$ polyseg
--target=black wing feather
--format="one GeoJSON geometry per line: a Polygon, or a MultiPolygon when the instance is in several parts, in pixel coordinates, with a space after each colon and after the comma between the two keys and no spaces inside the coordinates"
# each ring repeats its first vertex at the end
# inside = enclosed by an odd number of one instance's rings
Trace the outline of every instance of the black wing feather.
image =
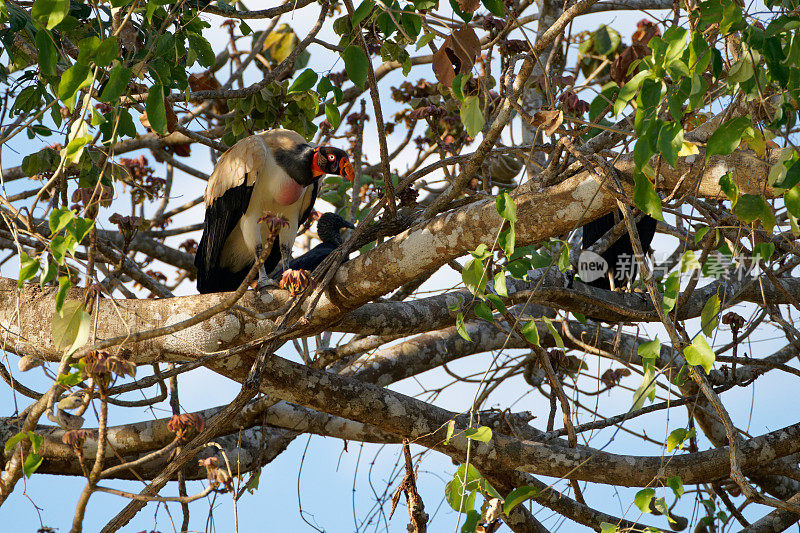
{"type": "Polygon", "coordinates": [[[236,289],[246,276],[247,270],[234,273],[219,266],[220,256],[228,237],[246,211],[254,188],[243,184],[226,191],[222,196],[214,200],[206,211],[205,218],[204,231],[196,253],[195,262],[197,269],[197,280],[199,293],[224,292],[236,289]]]}
{"type": "MultiPolygon", "coordinates": [[[[623,277],[627,279],[629,272],[633,274],[631,281],[635,281],[638,276],[638,264],[634,261],[632,270],[631,263],[623,258],[634,258],[634,251],[627,231],[605,251],[601,256],[608,264],[616,279],[620,279],[616,272],[626,271],[623,277]]],[[[583,237],[582,242],[584,250],[590,247],[615,226],[615,220],[614,211],[583,226],[583,237]]],[[[643,250],[647,253],[656,232],[657,220],[645,214],[636,224],[643,250]]],[[[608,277],[604,276],[593,281],[589,284],[598,288],[611,289],[608,277]]],[[[623,214],[617,210],[618,221],[622,218],[623,214]]]]}
{"type": "Polygon", "coordinates": [[[301,216],[299,220],[298,227],[302,225],[309,217],[312,211],[318,194],[319,186],[319,179],[313,182],[312,188],[311,199],[309,206],[301,216]]]}

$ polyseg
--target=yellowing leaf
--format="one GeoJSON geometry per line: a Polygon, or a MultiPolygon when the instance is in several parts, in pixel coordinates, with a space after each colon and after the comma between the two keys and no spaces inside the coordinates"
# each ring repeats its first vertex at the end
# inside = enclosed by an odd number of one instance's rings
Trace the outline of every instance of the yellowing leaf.
{"type": "Polygon", "coordinates": [[[83,308],[82,302],[74,300],[64,302],[60,313],[55,313],[52,320],[51,331],[53,342],[57,349],[66,351],[71,354],[88,341],[90,327],[91,317],[83,308]]]}
{"type": "Polygon", "coordinates": [[[678,153],[679,157],[685,157],[691,155],[695,155],[699,154],[699,149],[696,145],[688,141],[683,141],[682,146],[678,153]]]}
{"type": "Polygon", "coordinates": [[[707,374],[709,374],[715,360],[715,355],[713,350],[708,343],[703,335],[698,335],[690,346],[686,347],[684,351],[684,355],[687,362],[691,365],[698,365],[703,367],[707,374]]]}

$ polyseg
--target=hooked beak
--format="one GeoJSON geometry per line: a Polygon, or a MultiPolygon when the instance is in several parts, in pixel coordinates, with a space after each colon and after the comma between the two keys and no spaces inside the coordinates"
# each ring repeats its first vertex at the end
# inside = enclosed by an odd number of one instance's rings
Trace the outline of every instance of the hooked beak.
{"type": "Polygon", "coordinates": [[[348,159],[343,159],[341,162],[341,170],[343,171],[344,175],[348,181],[353,182],[355,178],[355,172],[352,165],[348,159]]]}

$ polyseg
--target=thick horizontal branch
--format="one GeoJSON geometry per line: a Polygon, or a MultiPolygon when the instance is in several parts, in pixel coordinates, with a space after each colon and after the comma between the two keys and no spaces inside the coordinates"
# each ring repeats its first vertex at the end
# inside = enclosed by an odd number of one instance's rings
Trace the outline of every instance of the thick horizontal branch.
{"type": "MultiPolygon", "coordinates": [[[[456,436],[444,445],[447,423],[458,418],[457,414],[389,390],[354,379],[318,371],[273,355],[267,362],[261,388],[262,392],[304,406],[348,419],[362,422],[446,454],[466,452],[467,440],[463,433],[465,427],[456,426],[456,436]]],[[[509,470],[520,470],[540,475],[624,486],[646,486],[676,475],[680,476],[684,484],[702,483],[724,478],[730,474],[729,451],[726,447],[682,455],[645,457],[613,454],[585,447],[570,448],[557,444],[522,441],[496,432],[489,443],[473,443],[472,455],[475,459],[509,470]]],[[[743,456],[742,467],[745,472],[753,471],[774,460],[800,451],[800,423],[743,442],[740,447],[743,456]]],[[[245,376],[230,376],[238,380],[245,376]]]]}
{"type": "MultiPolygon", "coordinates": [[[[333,281],[310,315],[310,324],[305,332],[336,329],[335,324],[353,310],[424,274],[434,271],[450,260],[461,256],[481,244],[492,243],[503,221],[496,212],[494,199],[487,199],[441,215],[424,224],[412,227],[366,253],[356,257],[340,267],[333,281]]],[[[249,294],[238,304],[251,312],[236,310],[216,315],[209,322],[131,347],[135,362],[150,362],[167,353],[178,359],[189,359],[238,345],[273,332],[274,324],[269,320],[257,320],[253,314],[278,310],[287,302],[288,294],[284,291],[272,290],[259,295],[249,294]]],[[[616,205],[611,194],[601,189],[594,179],[586,175],[579,175],[547,189],[516,196],[518,219],[516,231],[518,245],[538,243],[570,230],[583,221],[602,215],[616,205]]],[[[19,295],[13,280],[0,280],[0,323],[9,333],[9,348],[18,353],[38,353],[43,358],[56,360],[61,355],[54,348],[47,329],[38,326],[52,316],[54,290],[28,289],[19,295]],[[20,318],[15,315],[18,302],[23,314],[20,318]]],[[[222,294],[176,298],[157,302],[145,300],[111,302],[102,299],[99,306],[98,338],[106,339],[179,322],[220,301],[222,294]]],[[[766,179],[767,164],[761,164],[760,173],[735,172],[741,192],[756,192],[766,179]]],[[[700,185],[692,183],[691,175],[681,182],[681,191],[695,188],[712,196],[720,193],[716,174],[706,173],[700,185]]],[[[419,309],[423,304],[378,304],[371,308],[371,326],[378,326],[375,321],[386,321],[384,311],[394,313],[402,306],[419,309]]],[[[636,295],[625,295],[623,308],[638,308],[649,316],[653,313],[651,304],[636,295]]],[[[539,298],[540,303],[569,309],[575,293],[561,291],[558,298],[539,298]]],[[[418,314],[421,324],[429,320],[431,311],[442,317],[451,297],[443,296],[436,309],[418,314]]],[[[684,309],[700,313],[705,289],[698,289],[684,309]]],[[[681,177],[665,174],[664,187],[672,187],[681,177]]],[[[428,328],[416,332],[444,327],[449,324],[427,322],[428,328]]],[[[790,293],[797,293],[794,280],[784,280],[790,293]]],[[[733,159],[751,157],[734,153],[733,159]]],[[[765,281],[760,286],[770,288],[765,281]]]]}

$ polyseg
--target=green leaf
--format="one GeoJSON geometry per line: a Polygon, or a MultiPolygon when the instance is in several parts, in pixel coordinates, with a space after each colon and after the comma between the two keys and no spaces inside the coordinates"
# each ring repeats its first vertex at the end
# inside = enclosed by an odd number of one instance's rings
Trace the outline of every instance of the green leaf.
{"type": "Polygon", "coordinates": [[[680,272],[672,272],[664,282],[664,291],[662,305],[664,312],[669,312],[674,308],[677,298],[680,282],[680,272]]]}
{"type": "Polygon", "coordinates": [[[459,312],[456,318],[456,328],[459,335],[467,341],[471,342],[472,340],[466,330],[464,320],[463,313],[459,312]]]}
{"type": "Polygon", "coordinates": [[[68,233],[73,237],[76,244],[81,244],[84,239],[94,225],[94,220],[76,217],[72,223],[67,228],[68,233]]]}
{"type": "Polygon", "coordinates": [[[684,351],[684,356],[688,364],[702,366],[706,373],[709,374],[715,361],[715,355],[713,349],[711,348],[703,335],[697,335],[690,346],[686,347],[684,351]]]}
{"type": "Polygon", "coordinates": [[[460,113],[461,120],[469,136],[473,138],[481,131],[484,125],[484,117],[479,105],[478,95],[472,95],[465,98],[465,99],[461,106],[460,113]]]}
{"type": "Polygon", "coordinates": [[[733,152],[739,145],[744,134],[747,129],[752,127],[752,122],[748,117],[740,116],[729,121],[717,128],[708,140],[706,150],[706,162],[713,155],[727,155],[733,152]]]}
{"type": "Polygon", "coordinates": [[[477,428],[470,428],[465,431],[465,436],[470,439],[475,440],[482,442],[489,442],[492,437],[492,431],[489,427],[485,426],[481,426],[477,428]]]}
{"type": "MultiPolygon", "coordinates": [[[[774,182],[774,186],[778,188],[789,189],[800,183],[800,159],[798,159],[789,167],[780,182],[774,182]]],[[[783,162],[779,161],[776,165],[781,165],[786,166],[783,162]]],[[[772,172],[770,172],[770,177],[772,177],[772,172]]]]}
{"type": "Polygon", "coordinates": [[[351,22],[354,28],[361,22],[369,15],[372,10],[374,6],[374,0],[363,0],[359,6],[355,10],[351,19],[351,22]]]}
{"type": "Polygon", "coordinates": [[[644,513],[651,513],[650,507],[650,503],[653,498],[655,494],[655,490],[651,488],[648,488],[638,491],[634,499],[634,504],[644,513]]]}
{"type": "Polygon", "coordinates": [[[560,250],[558,257],[557,267],[561,273],[565,272],[571,268],[570,257],[570,249],[567,243],[562,241],[563,245],[560,250]]]}
{"type": "Polygon", "coordinates": [[[354,45],[350,45],[341,53],[345,64],[345,70],[350,80],[361,89],[365,88],[368,72],[368,58],[362,49],[358,46],[354,45]]]}
{"type": "Polygon", "coordinates": [[[487,321],[488,322],[493,322],[494,320],[491,310],[488,305],[483,302],[478,302],[474,309],[474,312],[477,317],[487,321]]]}
{"type": "Polygon", "coordinates": [[[634,146],[634,152],[633,156],[636,170],[639,171],[648,163],[653,153],[649,139],[641,137],[638,137],[634,146]]]}
{"type": "Polygon", "coordinates": [[[671,518],[668,506],[667,506],[664,498],[660,497],[653,500],[651,505],[655,510],[668,518],[672,523],[673,521],[671,518]]]}
{"type": "Polygon", "coordinates": [[[638,73],[628,82],[621,89],[614,104],[614,116],[617,116],[634,97],[645,78],[646,78],[650,75],[650,71],[643,71],[638,73]]]}
{"type": "Polygon", "coordinates": [[[482,4],[494,15],[501,18],[506,16],[504,5],[501,0],[482,0],[482,4]]]}
{"type": "Polygon", "coordinates": [[[31,442],[31,449],[35,452],[37,452],[44,440],[42,436],[35,434],[32,430],[27,432],[29,438],[31,442]]]}
{"type": "Polygon", "coordinates": [[[667,486],[672,489],[674,494],[676,498],[680,498],[684,493],[684,489],[682,483],[681,477],[676,475],[672,477],[667,478],[666,483],[667,486]]]}
{"type": "Polygon", "coordinates": [[[506,228],[501,231],[498,238],[498,245],[502,248],[504,252],[507,257],[511,257],[514,253],[515,249],[515,226],[512,224],[506,228]]]}
{"type": "Polygon", "coordinates": [[[23,472],[25,476],[29,478],[39,467],[43,461],[43,457],[40,456],[35,453],[30,453],[26,458],[23,465],[23,472]]]}
{"type": "Polygon", "coordinates": [[[484,271],[484,266],[482,261],[474,258],[467,262],[462,270],[462,279],[467,289],[473,294],[483,299],[487,281],[487,277],[484,271]]]}
{"type": "Polygon", "coordinates": [[[636,410],[641,408],[644,404],[645,400],[649,398],[651,402],[655,400],[655,370],[654,365],[645,359],[644,372],[642,381],[640,385],[633,395],[633,404],[630,410],[636,410]]]}
{"type": "Polygon", "coordinates": [[[748,54],[746,54],[733,64],[727,77],[728,83],[732,85],[738,83],[743,83],[751,79],[755,72],[752,60],[748,54]]]}
{"type": "Polygon", "coordinates": [[[715,293],[712,297],[708,299],[703,308],[701,314],[701,326],[703,333],[707,336],[711,337],[718,324],[720,307],[720,297],[715,293]]]}
{"type": "Polygon", "coordinates": [[[341,118],[340,113],[338,109],[335,105],[329,103],[325,103],[325,110],[326,118],[331,125],[335,128],[339,126],[341,122],[341,118]]]}
{"type": "Polygon", "coordinates": [[[775,248],[774,243],[770,242],[763,242],[755,245],[753,249],[754,254],[760,257],[760,259],[766,262],[770,260],[774,252],[775,248]]]}
{"type": "Polygon", "coordinates": [[[37,32],[35,41],[38,52],[38,58],[41,74],[46,77],[53,77],[57,75],[57,71],[56,67],[58,59],[58,52],[53,42],[52,35],[46,30],[42,29],[37,32]]]}
{"type": "Polygon", "coordinates": [[[213,66],[215,64],[216,58],[212,48],[208,41],[200,35],[192,32],[186,32],[185,34],[189,42],[189,45],[192,51],[196,53],[199,63],[203,66],[208,68],[213,66]]]}
{"type": "Polygon", "coordinates": [[[298,92],[304,92],[311,89],[317,81],[318,77],[317,73],[310,68],[305,70],[297,77],[288,90],[289,93],[298,92]]]}
{"type": "Polygon", "coordinates": [[[565,346],[563,339],[558,331],[553,324],[549,317],[543,316],[542,319],[545,323],[548,329],[553,337],[558,348],[564,350],[565,346]]]}
{"type": "Polygon", "coordinates": [[[761,220],[763,226],[770,234],[775,224],[775,220],[771,208],[766,202],[762,196],[747,194],[742,194],[739,198],[733,211],[737,218],[748,224],[753,222],[758,219],[761,220]]]}
{"type": "Polygon", "coordinates": [[[72,287],[72,283],[68,276],[60,276],[59,279],[59,288],[55,298],[56,313],[61,314],[68,290],[72,287]]]}
{"type": "Polygon", "coordinates": [[[531,485],[524,486],[513,489],[504,500],[504,512],[507,516],[518,505],[530,499],[536,498],[540,493],[540,488],[531,485]]]}
{"type": "Polygon", "coordinates": [[[67,374],[63,374],[59,375],[55,381],[64,387],[69,388],[77,385],[85,379],[81,371],[77,371],[67,374]]]}
{"type": "Polygon", "coordinates": [[[39,259],[30,258],[27,253],[23,251],[20,255],[20,270],[17,284],[18,288],[22,288],[25,282],[33,278],[37,273],[39,271],[40,263],[39,259]]]}
{"type": "Polygon", "coordinates": [[[653,185],[643,172],[636,171],[634,174],[634,183],[633,199],[636,205],[640,210],[658,220],[663,220],[661,204],[661,200],[657,193],[653,185]]]}
{"type": "Polygon", "coordinates": [[[96,65],[100,67],[106,67],[111,64],[112,61],[119,56],[119,47],[116,36],[112,36],[102,41],[102,42],[97,49],[93,58],[96,65]]]}
{"type": "Polygon", "coordinates": [[[678,154],[682,148],[684,136],[683,133],[683,128],[680,122],[666,123],[662,125],[658,135],[658,149],[662,155],[673,168],[675,167],[678,159],[678,154]]]}
{"type": "Polygon", "coordinates": [[[434,33],[430,32],[423,35],[418,39],[416,46],[416,51],[418,51],[432,41],[435,37],[434,33]]]}
{"type": "Polygon", "coordinates": [[[80,161],[85,146],[92,141],[92,136],[88,134],[88,125],[84,120],[78,120],[71,127],[69,135],[70,140],[67,146],[64,150],[64,155],[66,163],[76,162],[80,161]]]}
{"type": "Polygon", "coordinates": [[[40,282],[41,285],[48,283],[54,279],[57,273],[57,264],[53,261],[49,260],[48,256],[46,254],[44,257],[44,266],[41,267],[40,282]]]}
{"type": "Polygon", "coordinates": [[[122,63],[116,63],[109,73],[109,79],[100,95],[99,100],[103,102],[116,102],[126,91],[127,86],[131,79],[132,73],[131,69],[123,67],[122,63]]]}
{"type": "Polygon", "coordinates": [[[474,533],[477,531],[477,527],[481,517],[481,513],[475,510],[469,510],[467,514],[465,521],[461,528],[461,533],[474,533]]]}
{"type": "Polygon", "coordinates": [[[679,428],[671,432],[668,437],[666,446],[667,452],[672,452],[676,447],[681,450],[683,449],[684,442],[688,439],[694,436],[694,429],[688,430],[684,428],[679,428]]]}
{"type": "Polygon", "coordinates": [[[53,210],[50,215],[48,223],[52,235],[54,235],[69,224],[75,216],[73,211],[66,207],[62,207],[53,210]]]}
{"type": "Polygon", "coordinates": [[[447,428],[445,441],[445,445],[449,444],[450,440],[452,437],[454,432],[455,426],[455,421],[451,419],[448,423],[447,428]]]}
{"type": "Polygon", "coordinates": [[[506,284],[506,271],[503,269],[496,274],[494,278],[494,288],[496,293],[500,296],[504,297],[508,297],[508,294],[506,284]]]}
{"type": "Polygon", "coordinates": [[[795,186],[784,193],[784,199],[785,205],[788,211],[795,217],[800,217],[800,184],[799,186],[795,186]]]}
{"type": "Polygon", "coordinates": [[[482,244],[478,245],[474,251],[470,251],[470,253],[475,259],[482,260],[488,259],[492,255],[489,250],[487,245],[482,243],[482,244]]]}
{"type": "Polygon", "coordinates": [[[89,65],[101,43],[100,38],[96,34],[83,39],[78,42],[78,51],[79,53],[76,62],[80,64],[89,66],[89,65]]]}
{"type": "Polygon", "coordinates": [[[69,100],[81,89],[90,85],[91,81],[91,69],[87,66],[76,64],[66,70],[62,76],[58,86],[58,96],[63,102],[69,100]]]}
{"type": "Polygon", "coordinates": [[[501,298],[495,295],[491,294],[487,294],[486,299],[491,302],[494,306],[496,310],[502,314],[506,314],[507,310],[505,305],[501,298]]]}
{"type": "Polygon", "coordinates": [[[517,221],[517,214],[515,202],[506,191],[504,191],[498,195],[496,199],[496,208],[499,215],[513,224],[517,221]]]}
{"type": "Polygon", "coordinates": [[[661,345],[660,341],[657,336],[654,340],[641,343],[638,347],[637,351],[639,355],[642,359],[657,359],[660,355],[661,345]]]}
{"type": "Polygon", "coordinates": [[[721,189],[731,203],[732,207],[735,207],[736,203],[738,200],[739,190],[730,173],[727,173],[721,177],[720,176],[719,183],[721,189]]]}
{"type": "Polygon", "coordinates": [[[403,12],[400,16],[400,21],[401,25],[410,38],[415,39],[420,34],[422,27],[422,22],[420,16],[415,13],[403,12]]]}
{"type": "Polygon", "coordinates": [[[471,465],[465,465],[460,466],[454,475],[453,479],[446,484],[445,489],[445,498],[453,510],[466,513],[474,509],[475,493],[480,487],[480,481],[484,479],[479,472],[471,465]]]}
{"type": "Polygon", "coordinates": [[[527,341],[532,344],[538,346],[540,345],[540,339],[537,327],[536,326],[535,320],[530,320],[521,328],[521,332],[527,341]]]}
{"type": "Polygon", "coordinates": [[[51,330],[53,342],[56,348],[60,350],[65,350],[70,354],[85,344],[89,337],[89,328],[91,320],[90,316],[83,308],[82,302],[75,300],[65,301],[60,312],[53,315],[51,330]]]}
{"type": "Polygon", "coordinates": [[[161,135],[167,135],[167,122],[164,98],[164,93],[163,86],[159,84],[155,84],[149,89],[145,107],[147,117],[150,124],[154,131],[161,135]]]}
{"type": "Polygon", "coordinates": [[[30,437],[26,432],[19,432],[10,438],[5,444],[4,450],[7,453],[14,449],[15,446],[20,442],[30,437]]]}
{"type": "Polygon", "coordinates": [[[684,28],[674,26],[667,29],[662,38],[668,45],[665,52],[665,60],[664,64],[668,65],[680,57],[686,48],[686,42],[688,31],[684,28]]]}
{"type": "Polygon", "coordinates": [[[50,30],[57,26],[66,16],[70,7],[70,0],[35,0],[30,13],[32,19],[36,20],[44,27],[48,30],[50,30]]]}
{"type": "Polygon", "coordinates": [[[621,42],[621,37],[617,31],[605,25],[603,25],[592,34],[594,49],[599,55],[609,55],[616,51],[621,42]]]}
{"type": "Polygon", "coordinates": [[[606,522],[601,522],[600,526],[601,528],[601,533],[617,533],[618,529],[617,525],[606,522]]]}
{"type": "Polygon", "coordinates": [[[68,251],[69,244],[66,237],[60,235],[55,237],[51,241],[50,246],[50,250],[56,262],[60,265],[64,265],[65,257],[68,251]]]}

